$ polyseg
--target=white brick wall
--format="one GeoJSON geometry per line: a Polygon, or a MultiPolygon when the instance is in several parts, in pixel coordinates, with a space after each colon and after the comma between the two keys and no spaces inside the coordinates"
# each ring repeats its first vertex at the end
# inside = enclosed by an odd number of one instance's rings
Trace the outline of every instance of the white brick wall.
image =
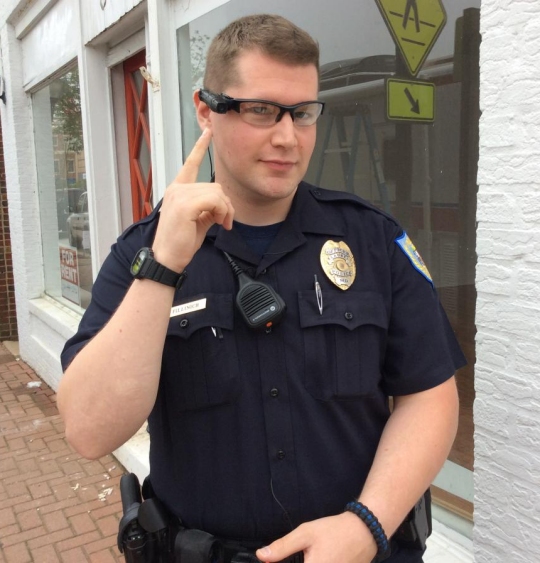
{"type": "Polygon", "coordinates": [[[16,39],[13,28],[7,24],[0,30],[0,45],[2,56],[2,66],[6,87],[6,105],[2,107],[1,115],[4,139],[5,163],[12,245],[14,276],[18,318],[19,335],[28,333],[28,305],[27,300],[39,296],[42,289],[42,261],[39,234],[39,214],[36,195],[36,170],[34,154],[31,107],[31,100],[24,92],[23,83],[20,45],[16,39]]]}
{"type": "Polygon", "coordinates": [[[540,120],[540,2],[536,0],[483,0],[481,10],[481,106],[477,254],[477,347],[475,421],[475,516],[474,540],[476,563],[540,562],[540,120]]]}
{"type": "Polygon", "coordinates": [[[68,321],[51,330],[54,319],[52,315],[45,317],[47,302],[40,298],[43,292],[43,263],[40,233],[40,223],[31,98],[24,90],[21,43],[16,39],[14,27],[4,22],[0,29],[1,67],[6,86],[6,105],[0,103],[0,110],[4,139],[4,150],[12,247],[14,278],[19,340],[21,355],[49,385],[56,389],[61,373],[59,355],[65,340],[73,333],[77,321],[68,315],[63,315],[68,321]]]}

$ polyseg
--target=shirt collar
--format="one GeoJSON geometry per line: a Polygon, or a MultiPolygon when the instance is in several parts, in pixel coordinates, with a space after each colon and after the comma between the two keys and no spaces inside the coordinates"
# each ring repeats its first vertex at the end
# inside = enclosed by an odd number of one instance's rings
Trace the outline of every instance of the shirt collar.
{"type": "Polygon", "coordinates": [[[258,271],[268,267],[285,255],[306,242],[305,233],[342,237],[345,235],[344,226],[323,208],[317,198],[320,193],[318,189],[302,181],[298,187],[289,212],[283,225],[269,249],[267,254],[260,260],[235,229],[228,231],[219,225],[213,225],[207,233],[207,237],[214,240],[215,247],[245,261],[258,266],[258,271]]]}

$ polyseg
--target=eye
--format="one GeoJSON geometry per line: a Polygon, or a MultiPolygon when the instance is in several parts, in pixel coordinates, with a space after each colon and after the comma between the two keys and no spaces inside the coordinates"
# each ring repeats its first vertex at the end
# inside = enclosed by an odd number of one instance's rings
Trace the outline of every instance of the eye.
{"type": "Polygon", "coordinates": [[[311,104],[309,105],[301,106],[294,111],[295,120],[302,121],[310,121],[314,119],[316,114],[315,107],[311,104]]]}
{"type": "Polygon", "coordinates": [[[250,102],[248,103],[242,103],[241,108],[242,112],[247,113],[258,116],[262,116],[275,115],[277,108],[271,105],[257,102],[250,102]]]}
{"type": "Polygon", "coordinates": [[[298,110],[294,112],[295,118],[295,119],[302,120],[309,120],[312,116],[312,115],[309,111],[303,110],[298,110]]]}

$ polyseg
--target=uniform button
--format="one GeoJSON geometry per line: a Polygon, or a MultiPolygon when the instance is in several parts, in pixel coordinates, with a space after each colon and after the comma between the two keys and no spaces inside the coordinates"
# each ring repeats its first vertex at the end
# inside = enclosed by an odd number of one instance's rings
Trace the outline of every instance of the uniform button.
{"type": "Polygon", "coordinates": [[[279,390],[276,388],[272,388],[274,389],[271,389],[270,393],[272,397],[277,397],[279,394],[279,390]]]}
{"type": "Polygon", "coordinates": [[[281,460],[284,459],[286,454],[285,453],[283,450],[279,450],[277,454],[277,458],[281,460]]]}
{"type": "Polygon", "coordinates": [[[353,314],[350,312],[346,312],[345,315],[344,315],[347,320],[352,320],[353,318],[353,314]]]}
{"type": "Polygon", "coordinates": [[[187,327],[189,324],[189,320],[187,319],[182,319],[179,324],[180,324],[180,327],[183,328],[187,327]]]}
{"type": "Polygon", "coordinates": [[[267,273],[267,269],[266,268],[261,271],[261,275],[263,275],[267,273]]]}
{"type": "Polygon", "coordinates": [[[313,194],[319,196],[321,194],[320,190],[316,189],[314,191],[313,189],[313,194]]]}

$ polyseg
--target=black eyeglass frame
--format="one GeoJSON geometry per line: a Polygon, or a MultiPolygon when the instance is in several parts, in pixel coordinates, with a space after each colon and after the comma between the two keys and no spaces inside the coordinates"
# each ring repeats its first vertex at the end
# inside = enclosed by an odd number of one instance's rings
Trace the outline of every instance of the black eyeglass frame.
{"type": "Polygon", "coordinates": [[[280,122],[285,113],[289,113],[293,122],[299,124],[295,119],[294,111],[308,104],[317,104],[321,106],[321,111],[313,123],[303,126],[308,127],[315,124],[324,111],[325,102],[317,100],[304,101],[300,103],[292,105],[284,105],[273,101],[258,99],[251,99],[233,98],[223,93],[216,94],[204,89],[199,89],[199,99],[203,102],[213,111],[220,114],[224,114],[231,110],[240,113],[240,104],[244,102],[253,103],[262,103],[274,106],[280,110],[275,119],[275,123],[280,122]]]}

